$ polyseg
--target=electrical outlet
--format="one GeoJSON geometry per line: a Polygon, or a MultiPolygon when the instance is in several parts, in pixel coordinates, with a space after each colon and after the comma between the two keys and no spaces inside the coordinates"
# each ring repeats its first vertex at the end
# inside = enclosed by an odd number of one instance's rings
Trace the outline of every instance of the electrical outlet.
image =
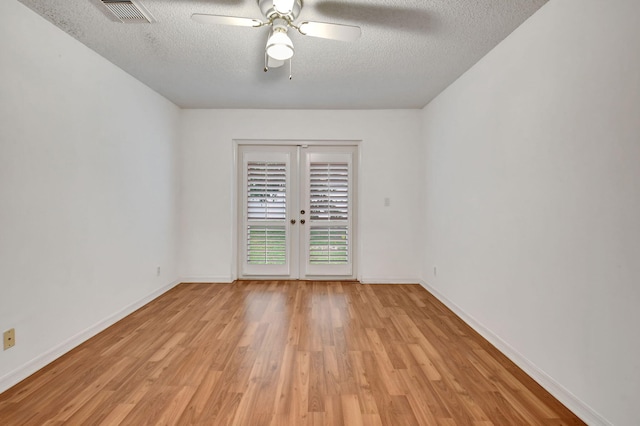
{"type": "Polygon", "coordinates": [[[6,350],[14,346],[15,344],[15,329],[11,328],[13,329],[8,330],[3,333],[4,346],[4,350],[6,350]]]}
{"type": "Polygon", "coordinates": [[[156,275],[159,277],[161,274],[161,267],[159,266],[157,266],[156,275]]]}

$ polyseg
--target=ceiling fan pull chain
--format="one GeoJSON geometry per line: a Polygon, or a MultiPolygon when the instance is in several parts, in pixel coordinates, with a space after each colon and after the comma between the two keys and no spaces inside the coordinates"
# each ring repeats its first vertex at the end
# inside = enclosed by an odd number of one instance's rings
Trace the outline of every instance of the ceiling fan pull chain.
{"type": "Polygon", "coordinates": [[[292,58],[290,58],[289,61],[290,74],[289,75],[289,80],[292,80],[292,58]]]}
{"type": "MultiPolygon", "coordinates": [[[[268,55],[266,50],[265,48],[264,61],[265,59],[264,71],[265,73],[268,72],[269,69],[268,64],[268,55]]],[[[270,36],[270,32],[267,36],[267,44],[270,36]]]]}

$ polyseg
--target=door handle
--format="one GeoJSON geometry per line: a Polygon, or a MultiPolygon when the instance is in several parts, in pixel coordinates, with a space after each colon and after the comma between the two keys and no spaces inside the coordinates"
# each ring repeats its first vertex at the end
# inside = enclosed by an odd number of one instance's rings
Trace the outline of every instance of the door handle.
{"type": "Polygon", "coordinates": [[[304,225],[305,224],[305,220],[303,219],[301,219],[300,222],[300,224],[304,225]]]}
{"type": "Polygon", "coordinates": [[[292,225],[295,225],[296,221],[295,219],[291,219],[290,222],[292,225]]]}

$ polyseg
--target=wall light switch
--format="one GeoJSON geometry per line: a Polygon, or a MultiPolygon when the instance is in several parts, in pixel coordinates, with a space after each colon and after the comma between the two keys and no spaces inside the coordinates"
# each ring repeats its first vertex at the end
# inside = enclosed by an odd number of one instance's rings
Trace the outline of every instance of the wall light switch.
{"type": "Polygon", "coordinates": [[[385,197],[384,200],[384,205],[385,207],[389,207],[390,205],[390,199],[389,197],[385,197]]]}

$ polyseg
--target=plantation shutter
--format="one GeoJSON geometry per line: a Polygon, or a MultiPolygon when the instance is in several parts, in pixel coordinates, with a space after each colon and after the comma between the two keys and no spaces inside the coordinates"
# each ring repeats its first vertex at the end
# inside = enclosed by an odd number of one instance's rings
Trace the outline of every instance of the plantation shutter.
{"type": "Polygon", "coordinates": [[[245,238],[243,262],[243,274],[252,275],[287,275],[289,271],[289,253],[287,219],[290,196],[290,156],[286,153],[258,153],[245,153],[244,160],[244,190],[245,238]]]}
{"type": "Polygon", "coordinates": [[[321,276],[334,275],[338,276],[351,275],[352,267],[352,241],[351,224],[352,214],[351,210],[352,202],[351,198],[352,184],[352,156],[350,152],[337,154],[333,153],[329,154],[322,152],[308,152],[307,169],[307,191],[309,216],[309,225],[307,230],[306,249],[306,274],[321,276]]]}
{"type": "MultiPolygon", "coordinates": [[[[247,208],[248,220],[257,222],[282,221],[286,220],[286,164],[282,162],[248,162],[247,179],[247,208]]],[[[286,261],[286,229],[281,226],[248,225],[247,234],[247,241],[248,253],[247,260],[249,264],[262,265],[273,264],[284,265],[286,261]]]]}
{"type": "Polygon", "coordinates": [[[349,209],[349,163],[310,163],[310,189],[309,193],[310,215],[312,223],[309,241],[309,263],[313,265],[330,264],[344,264],[348,263],[349,236],[348,231],[349,209]]]}
{"type": "Polygon", "coordinates": [[[248,162],[247,169],[247,211],[249,220],[282,220],[286,219],[286,164],[282,162],[254,162],[248,162]]]}

